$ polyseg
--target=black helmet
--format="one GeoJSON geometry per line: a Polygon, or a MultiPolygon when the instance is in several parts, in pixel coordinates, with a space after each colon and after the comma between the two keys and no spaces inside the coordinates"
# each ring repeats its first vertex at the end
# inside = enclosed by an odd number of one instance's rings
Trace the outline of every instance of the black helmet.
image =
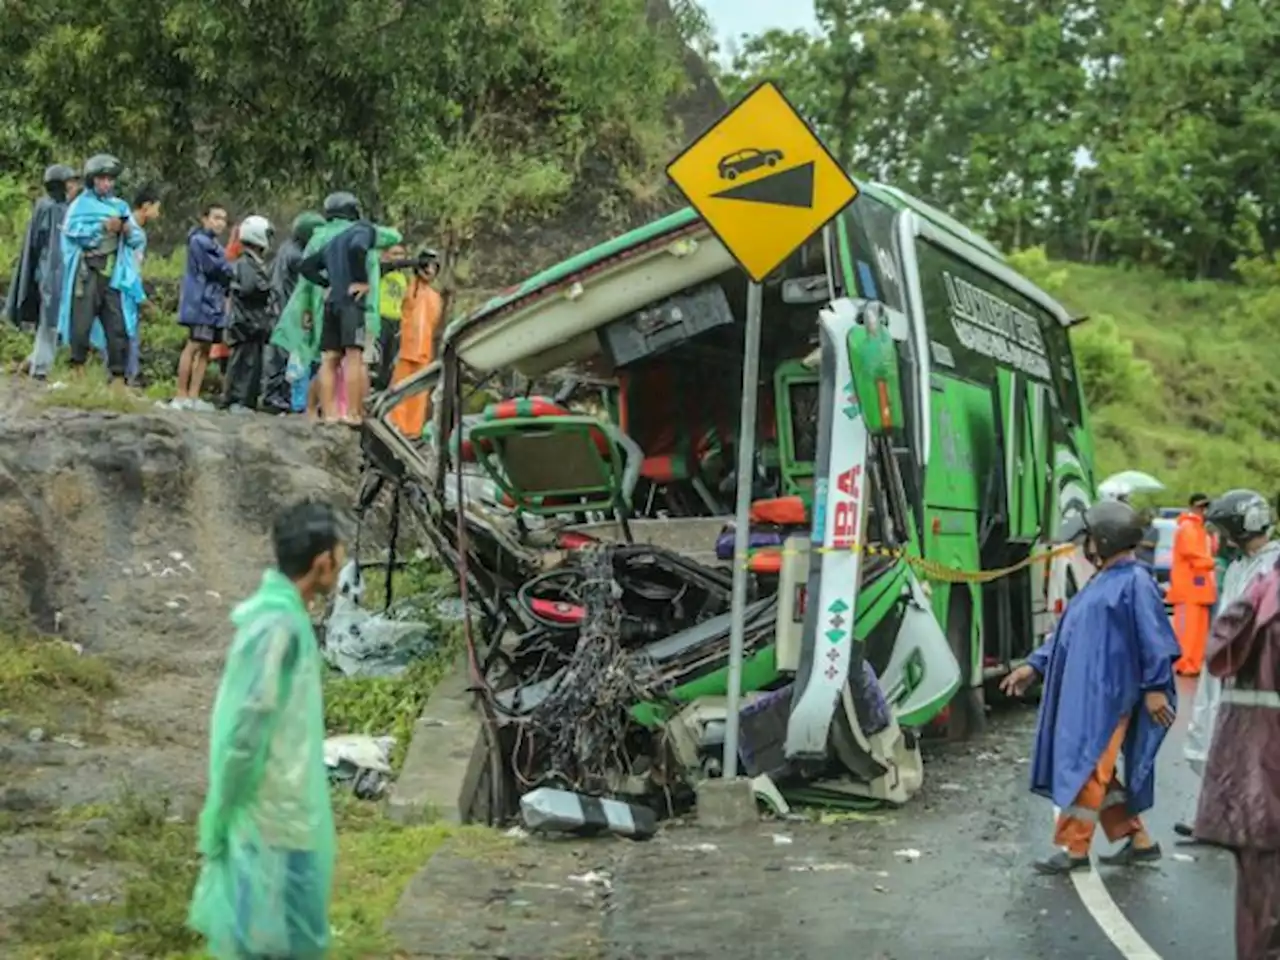
{"type": "Polygon", "coordinates": [[[324,201],[323,210],[325,218],[329,220],[339,219],[348,220],[358,220],[360,216],[360,209],[359,202],[353,194],[345,191],[337,191],[327,196],[324,201]]]}
{"type": "Polygon", "coordinates": [[[1238,546],[1243,546],[1255,537],[1269,534],[1275,521],[1270,504],[1260,493],[1249,489],[1236,489],[1227,492],[1211,503],[1204,518],[1219,529],[1238,546]]]}
{"type": "Polygon", "coordinates": [[[1129,505],[1119,501],[1110,500],[1097,503],[1081,514],[1075,514],[1064,522],[1059,539],[1065,542],[1075,541],[1086,535],[1094,541],[1098,560],[1105,561],[1125,551],[1134,549],[1141,543],[1144,533],[1144,527],[1140,515],[1129,505]]]}
{"type": "Polygon", "coordinates": [[[71,168],[62,164],[53,164],[46,168],[42,181],[44,186],[64,185],[67,181],[80,178],[78,174],[71,168]]]}
{"type": "Polygon", "coordinates": [[[119,177],[123,166],[118,159],[108,154],[97,154],[87,160],[84,167],[84,179],[87,181],[99,176],[119,177]]]}

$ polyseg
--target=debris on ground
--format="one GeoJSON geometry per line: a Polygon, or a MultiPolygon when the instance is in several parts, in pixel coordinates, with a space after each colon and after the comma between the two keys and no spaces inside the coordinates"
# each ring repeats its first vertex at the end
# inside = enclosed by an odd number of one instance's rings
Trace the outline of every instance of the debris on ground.
{"type": "Polygon", "coordinates": [[[331,782],[350,785],[355,797],[364,800],[375,800],[383,795],[393,774],[389,758],[397,740],[391,736],[375,737],[367,735],[349,734],[328,737],[324,743],[324,758],[331,782]]]}
{"type": "Polygon", "coordinates": [[[435,606],[439,598],[433,595],[404,598],[392,604],[381,614],[372,613],[361,606],[365,584],[358,562],[352,560],[341,569],[332,611],[324,624],[323,653],[327,661],[346,676],[396,676],[412,663],[429,655],[436,649],[439,641],[437,623],[423,615],[435,606]]]}
{"type": "Polygon", "coordinates": [[[521,810],[526,826],[532,831],[583,834],[594,834],[606,831],[635,839],[648,839],[657,832],[657,819],[651,809],[613,800],[582,796],[568,791],[544,787],[525,794],[520,801],[521,810]]]}

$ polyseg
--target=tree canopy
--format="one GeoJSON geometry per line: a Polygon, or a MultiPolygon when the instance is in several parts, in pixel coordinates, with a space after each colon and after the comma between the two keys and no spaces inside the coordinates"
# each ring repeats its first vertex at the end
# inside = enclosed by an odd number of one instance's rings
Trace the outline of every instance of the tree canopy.
{"type": "Polygon", "coordinates": [[[1157,264],[1180,275],[1227,276],[1238,258],[1276,250],[1280,235],[1280,21],[1270,0],[1127,0],[1104,4],[1089,0],[816,0],[818,33],[772,31],[742,40],[722,81],[732,96],[764,77],[775,78],[852,170],[918,194],[985,232],[1006,249],[1044,244],[1056,255],[1087,261],[1116,260],[1157,264]]]}
{"type": "Polygon", "coordinates": [[[89,6],[73,0],[13,0],[0,6],[6,56],[0,59],[0,169],[36,171],[52,160],[107,150],[123,158],[136,179],[159,179],[183,195],[230,196],[243,204],[278,203],[287,196],[312,198],[336,188],[354,189],[377,214],[394,209],[462,240],[483,220],[539,208],[564,196],[587,160],[616,172],[653,165],[675,145],[666,105],[685,83],[682,16],[655,16],[646,0],[432,0],[126,0],[89,6]]]}

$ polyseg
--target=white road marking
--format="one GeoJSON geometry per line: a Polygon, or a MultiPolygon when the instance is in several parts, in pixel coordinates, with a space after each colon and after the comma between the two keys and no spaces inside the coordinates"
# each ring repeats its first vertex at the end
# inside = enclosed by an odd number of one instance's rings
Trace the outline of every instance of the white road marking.
{"type": "MultiPolygon", "coordinates": [[[[1126,960],[1163,960],[1160,956],[1142,937],[1113,899],[1092,862],[1089,871],[1078,870],[1070,874],[1073,885],[1083,905],[1098,926],[1114,946],[1126,960]]],[[[1055,826],[1061,808],[1054,806],[1055,826]]]]}

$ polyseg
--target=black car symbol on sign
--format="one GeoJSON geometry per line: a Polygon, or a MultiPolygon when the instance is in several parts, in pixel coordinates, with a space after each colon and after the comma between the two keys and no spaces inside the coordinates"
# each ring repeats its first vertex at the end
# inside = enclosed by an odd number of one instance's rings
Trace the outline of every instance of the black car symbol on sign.
{"type": "Polygon", "coordinates": [[[740,175],[762,167],[774,167],[785,157],[781,150],[748,148],[727,155],[718,162],[718,170],[720,178],[732,181],[740,175]]]}

